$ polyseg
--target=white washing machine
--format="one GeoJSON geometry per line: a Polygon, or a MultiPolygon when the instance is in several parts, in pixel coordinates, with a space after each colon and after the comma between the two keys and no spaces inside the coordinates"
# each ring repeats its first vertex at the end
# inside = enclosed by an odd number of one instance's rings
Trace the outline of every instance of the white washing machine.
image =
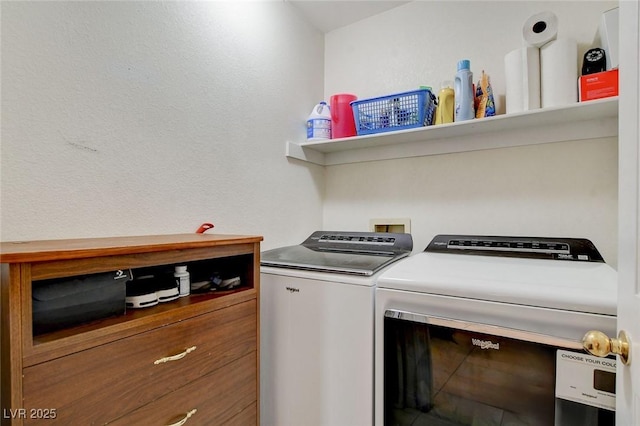
{"type": "Polygon", "coordinates": [[[378,276],[388,265],[410,254],[413,245],[410,234],[346,232],[319,232],[314,232],[303,244],[266,251],[261,254],[261,322],[260,347],[261,369],[261,424],[265,426],[369,426],[373,425],[374,373],[374,314],[375,284],[378,276]]]}
{"type": "Polygon", "coordinates": [[[458,425],[615,426],[615,379],[616,359],[595,357],[584,350],[582,340],[588,330],[599,330],[613,336],[616,332],[617,274],[602,258],[591,242],[586,239],[437,235],[425,250],[391,266],[378,278],[376,293],[376,405],[375,422],[376,426],[432,424],[458,425]]]}

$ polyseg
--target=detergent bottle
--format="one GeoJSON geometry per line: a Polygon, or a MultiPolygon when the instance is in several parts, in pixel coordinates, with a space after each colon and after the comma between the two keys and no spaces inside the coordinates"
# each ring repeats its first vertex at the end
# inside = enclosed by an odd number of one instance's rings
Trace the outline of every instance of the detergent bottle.
{"type": "Polygon", "coordinates": [[[436,112],[436,117],[435,124],[442,124],[454,122],[454,111],[455,95],[453,87],[453,82],[449,81],[442,82],[442,85],[438,97],[438,104],[436,112]]]}
{"type": "Polygon", "coordinates": [[[311,141],[314,140],[326,140],[331,139],[331,115],[329,106],[324,102],[319,102],[313,109],[307,120],[307,140],[311,141]]]}
{"type": "Polygon", "coordinates": [[[465,59],[459,61],[457,67],[457,71],[454,82],[455,100],[455,122],[460,121],[469,120],[475,118],[474,100],[475,96],[473,92],[473,75],[470,69],[470,61],[465,59]]]}

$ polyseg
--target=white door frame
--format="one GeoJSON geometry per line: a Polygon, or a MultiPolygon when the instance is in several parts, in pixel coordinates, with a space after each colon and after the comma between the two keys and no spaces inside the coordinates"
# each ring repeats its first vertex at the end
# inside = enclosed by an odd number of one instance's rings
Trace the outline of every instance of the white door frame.
{"type": "Polygon", "coordinates": [[[640,150],[639,146],[640,124],[640,73],[639,69],[640,31],[639,25],[640,11],[638,0],[621,0],[619,6],[620,29],[619,33],[620,41],[619,150],[619,220],[618,267],[619,276],[618,305],[618,330],[626,330],[631,340],[631,366],[624,366],[621,361],[617,363],[616,422],[618,426],[640,425],[640,261],[640,150]]]}

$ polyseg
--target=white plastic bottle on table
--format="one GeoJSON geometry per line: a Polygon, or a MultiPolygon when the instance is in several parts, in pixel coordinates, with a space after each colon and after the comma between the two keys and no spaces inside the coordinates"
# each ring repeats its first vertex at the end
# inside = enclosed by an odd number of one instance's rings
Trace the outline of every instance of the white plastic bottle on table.
{"type": "Polygon", "coordinates": [[[187,266],[176,266],[174,274],[179,291],[179,296],[181,297],[186,296],[190,294],[190,275],[187,270],[187,266]]]}
{"type": "Polygon", "coordinates": [[[460,121],[469,120],[475,118],[473,83],[473,75],[470,69],[470,61],[465,59],[458,62],[454,83],[455,99],[455,122],[460,121]]]}
{"type": "Polygon", "coordinates": [[[331,139],[331,115],[329,106],[324,102],[319,102],[313,109],[307,120],[307,140],[311,141],[314,140],[326,140],[331,139]]]}

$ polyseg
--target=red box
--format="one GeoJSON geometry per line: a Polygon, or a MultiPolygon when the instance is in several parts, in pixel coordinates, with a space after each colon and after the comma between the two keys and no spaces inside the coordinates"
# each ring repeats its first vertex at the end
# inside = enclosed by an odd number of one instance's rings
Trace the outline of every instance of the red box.
{"type": "Polygon", "coordinates": [[[618,69],[613,69],[611,70],[587,75],[579,77],[579,94],[581,102],[586,101],[614,96],[618,96],[618,69]]]}

